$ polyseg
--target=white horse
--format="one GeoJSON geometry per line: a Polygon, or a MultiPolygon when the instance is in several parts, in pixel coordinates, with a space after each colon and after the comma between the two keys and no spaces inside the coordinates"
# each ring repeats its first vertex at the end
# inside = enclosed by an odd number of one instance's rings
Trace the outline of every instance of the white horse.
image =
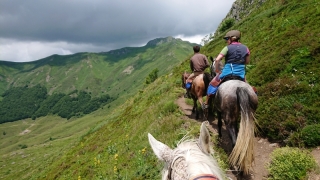
{"type": "Polygon", "coordinates": [[[200,136],[198,140],[186,140],[182,139],[177,148],[172,150],[171,148],[155,139],[150,133],[148,136],[149,142],[156,156],[161,160],[165,162],[165,166],[162,173],[162,180],[199,180],[203,179],[210,180],[222,180],[226,179],[226,175],[223,172],[218,165],[217,161],[212,157],[213,153],[210,144],[210,135],[208,130],[206,127],[205,122],[203,122],[200,129],[200,136]]]}

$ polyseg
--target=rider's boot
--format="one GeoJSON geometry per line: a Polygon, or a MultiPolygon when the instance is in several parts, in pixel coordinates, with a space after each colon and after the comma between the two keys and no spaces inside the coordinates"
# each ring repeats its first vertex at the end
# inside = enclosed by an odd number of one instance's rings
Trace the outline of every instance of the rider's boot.
{"type": "Polygon", "coordinates": [[[186,92],[184,96],[185,98],[189,98],[190,99],[191,97],[190,93],[191,83],[189,82],[187,83],[186,84],[186,92]]]}
{"type": "Polygon", "coordinates": [[[184,93],[184,97],[190,99],[191,98],[190,89],[187,89],[185,95],[184,93]]]}

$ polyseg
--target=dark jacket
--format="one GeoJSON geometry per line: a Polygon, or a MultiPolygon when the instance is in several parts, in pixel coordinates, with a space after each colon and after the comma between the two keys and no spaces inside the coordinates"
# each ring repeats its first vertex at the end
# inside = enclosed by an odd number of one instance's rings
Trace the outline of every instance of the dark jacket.
{"type": "Polygon", "coordinates": [[[205,55],[198,53],[196,53],[191,57],[190,62],[190,67],[193,72],[201,72],[205,70],[206,68],[210,66],[207,58],[205,55]]]}

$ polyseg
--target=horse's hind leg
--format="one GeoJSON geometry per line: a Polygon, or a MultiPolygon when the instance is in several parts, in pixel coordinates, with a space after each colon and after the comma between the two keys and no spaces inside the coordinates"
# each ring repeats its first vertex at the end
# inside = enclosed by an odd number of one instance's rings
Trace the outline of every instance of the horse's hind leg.
{"type": "Polygon", "coordinates": [[[221,112],[217,112],[218,122],[218,129],[219,137],[221,140],[222,136],[222,123],[221,112]]]}

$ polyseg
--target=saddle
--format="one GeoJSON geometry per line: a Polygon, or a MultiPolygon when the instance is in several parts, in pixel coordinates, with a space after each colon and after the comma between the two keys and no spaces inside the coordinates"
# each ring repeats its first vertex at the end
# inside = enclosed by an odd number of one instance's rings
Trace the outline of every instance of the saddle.
{"type": "MultiPolygon", "coordinates": [[[[246,82],[245,79],[244,79],[239,76],[236,76],[231,74],[224,77],[224,78],[220,80],[219,77],[219,75],[218,75],[209,83],[212,85],[216,87],[227,81],[232,80],[238,80],[246,82]]],[[[253,86],[251,86],[255,93],[257,94],[257,89],[253,86]]]]}
{"type": "Polygon", "coordinates": [[[220,84],[221,84],[227,81],[232,80],[237,80],[244,81],[244,79],[239,76],[238,76],[231,74],[226,76],[221,80],[220,84]]]}

